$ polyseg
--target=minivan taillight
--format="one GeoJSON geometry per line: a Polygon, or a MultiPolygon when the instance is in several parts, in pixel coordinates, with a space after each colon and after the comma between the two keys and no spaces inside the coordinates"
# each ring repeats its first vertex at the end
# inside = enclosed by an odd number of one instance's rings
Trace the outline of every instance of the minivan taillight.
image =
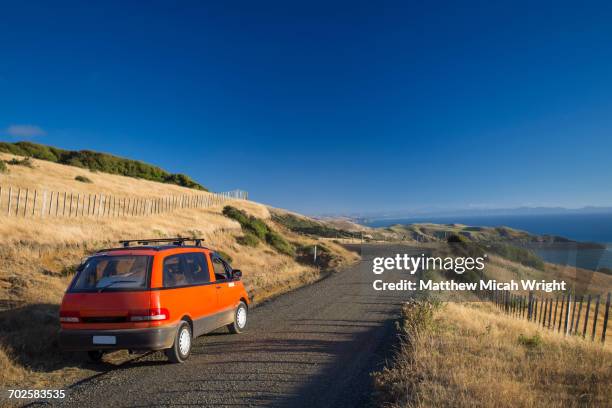
{"type": "Polygon", "coordinates": [[[80,321],[80,313],[77,311],[60,311],[60,322],[63,323],[79,323],[80,321]]]}
{"type": "Polygon", "coordinates": [[[164,308],[152,308],[154,309],[144,310],[130,311],[128,320],[133,322],[146,321],[157,321],[168,320],[170,316],[168,310],[164,308]]]}

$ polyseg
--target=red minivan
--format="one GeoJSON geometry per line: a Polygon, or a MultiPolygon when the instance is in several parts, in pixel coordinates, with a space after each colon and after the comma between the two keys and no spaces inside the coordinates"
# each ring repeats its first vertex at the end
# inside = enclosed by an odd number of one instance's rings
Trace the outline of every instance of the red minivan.
{"type": "Polygon", "coordinates": [[[60,310],[60,347],[66,350],[87,351],[92,360],[99,361],[105,351],[122,349],[137,350],[164,350],[170,361],[183,363],[190,354],[194,338],[224,326],[228,327],[230,332],[239,333],[246,328],[249,299],[241,279],[241,271],[232,268],[219,254],[201,245],[201,241],[181,238],[122,241],[123,247],[102,250],[90,257],[80,266],[63,299],[60,310]],[[185,245],[192,240],[194,245],[185,245]]]}

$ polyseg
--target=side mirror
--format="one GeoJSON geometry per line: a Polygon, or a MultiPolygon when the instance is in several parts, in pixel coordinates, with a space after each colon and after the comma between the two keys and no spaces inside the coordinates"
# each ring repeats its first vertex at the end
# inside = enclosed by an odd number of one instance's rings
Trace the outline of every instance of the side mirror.
{"type": "Polygon", "coordinates": [[[242,276],[242,274],[241,270],[237,269],[233,269],[235,270],[232,270],[232,277],[233,279],[240,280],[242,276]]]}

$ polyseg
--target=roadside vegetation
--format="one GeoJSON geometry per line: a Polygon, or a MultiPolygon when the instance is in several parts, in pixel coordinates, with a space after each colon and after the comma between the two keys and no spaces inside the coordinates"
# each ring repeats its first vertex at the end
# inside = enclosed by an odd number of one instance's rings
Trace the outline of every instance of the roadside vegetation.
{"type": "Polygon", "coordinates": [[[281,235],[268,226],[264,221],[254,216],[250,216],[243,211],[231,206],[225,206],[223,210],[223,214],[239,223],[245,235],[237,238],[237,242],[243,245],[255,247],[262,241],[268,244],[278,252],[292,257],[295,256],[295,247],[290,243],[281,235]]]}
{"type": "Polygon", "coordinates": [[[545,330],[541,331],[534,324],[501,314],[489,303],[448,303],[440,305],[424,300],[407,303],[403,309],[402,320],[398,323],[400,343],[393,358],[384,369],[373,374],[376,405],[394,407],[420,407],[443,406],[466,407],[554,407],[607,406],[612,399],[612,350],[608,342],[606,346],[572,337],[565,337],[545,330]]]}
{"type": "Polygon", "coordinates": [[[78,151],[71,151],[29,142],[18,142],[14,143],[0,142],[0,152],[3,152],[26,157],[22,160],[14,159],[14,163],[9,162],[8,164],[22,164],[31,163],[30,157],[51,162],[88,169],[92,171],[97,171],[144,179],[159,182],[173,184],[194,189],[208,191],[207,189],[184,174],[172,174],[158,167],[140,161],[122,158],[108,154],[86,150],[78,151]]]}

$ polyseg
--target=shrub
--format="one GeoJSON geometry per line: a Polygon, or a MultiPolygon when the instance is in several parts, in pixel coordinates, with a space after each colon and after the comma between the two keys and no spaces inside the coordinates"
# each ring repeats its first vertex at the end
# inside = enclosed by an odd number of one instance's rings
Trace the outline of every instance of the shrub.
{"type": "Polygon", "coordinates": [[[269,231],[268,226],[261,220],[251,216],[248,223],[245,226],[247,231],[251,232],[261,240],[267,239],[267,235],[269,231]]]}
{"type": "Polygon", "coordinates": [[[542,347],[543,341],[538,332],[535,335],[531,336],[525,336],[527,335],[520,334],[518,339],[518,343],[530,349],[542,347]]]}
{"type": "Polygon", "coordinates": [[[295,256],[295,248],[279,234],[269,228],[265,222],[253,216],[249,216],[243,211],[231,206],[225,206],[223,210],[224,215],[239,222],[243,231],[245,232],[245,237],[250,234],[253,238],[244,238],[253,241],[252,239],[263,240],[276,250],[281,253],[291,256],[295,256]]]}
{"type": "Polygon", "coordinates": [[[431,299],[421,299],[415,298],[407,301],[404,305],[402,311],[402,320],[401,325],[405,334],[409,336],[416,336],[419,332],[430,329],[434,322],[434,314],[441,304],[431,299]]]}
{"type": "Polygon", "coordinates": [[[244,235],[236,238],[236,240],[240,245],[252,247],[257,247],[260,241],[256,235],[249,233],[245,233],[244,235]]]}
{"type": "Polygon", "coordinates": [[[225,206],[223,210],[223,214],[228,217],[233,219],[240,223],[243,231],[248,232],[256,236],[258,239],[265,240],[268,229],[267,225],[262,221],[252,216],[249,216],[243,211],[231,206],[225,206]]]}
{"type": "Polygon", "coordinates": [[[69,165],[96,171],[138,178],[177,185],[200,190],[208,191],[208,190],[184,174],[172,174],[156,166],[134,160],[122,158],[108,154],[85,150],[79,151],[65,150],[29,142],[22,142],[12,143],[0,142],[0,152],[4,152],[22,156],[26,156],[62,164],[69,165]]]}
{"type": "Polygon", "coordinates": [[[0,160],[0,173],[4,173],[8,172],[8,169],[4,161],[0,160]]]}
{"type": "Polygon", "coordinates": [[[75,180],[80,182],[87,183],[93,183],[92,180],[85,176],[77,175],[75,178],[75,180]]]}
{"type": "Polygon", "coordinates": [[[248,221],[248,216],[245,212],[238,209],[232,206],[228,206],[230,205],[224,207],[222,213],[227,217],[235,220],[241,224],[241,226],[246,224],[248,221]]]}
{"type": "Polygon", "coordinates": [[[275,249],[280,253],[285,254],[291,256],[295,256],[295,248],[279,234],[274,231],[269,230],[265,238],[267,243],[275,249]]]}
{"type": "Polygon", "coordinates": [[[27,157],[25,158],[20,160],[16,158],[14,158],[6,162],[7,164],[12,165],[18,165],[27,167],[32,168],[34,167],[33,163],[30,158],[31,157],[27,157]]]}

